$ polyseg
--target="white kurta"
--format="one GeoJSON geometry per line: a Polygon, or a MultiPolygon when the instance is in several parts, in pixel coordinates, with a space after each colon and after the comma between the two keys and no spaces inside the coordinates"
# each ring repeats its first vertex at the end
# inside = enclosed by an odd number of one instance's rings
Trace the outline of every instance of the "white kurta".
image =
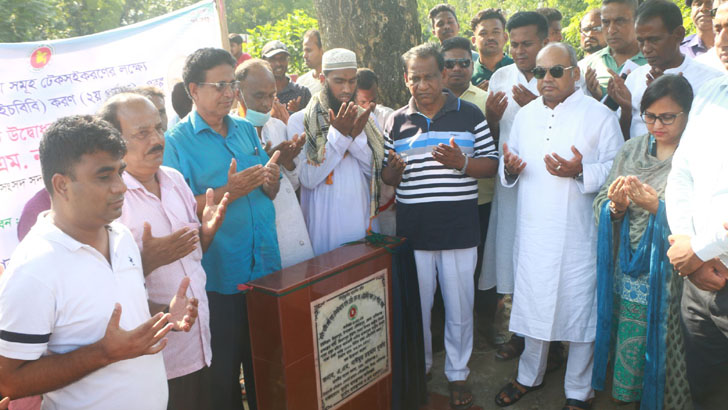
{"type": "Polygon", "coordinates": [[[577,91],[553,110],[544,105],[542,98],[535,99],[518,113],[512,130],[509,147],[528,164],[516,181],[506,181],[502,162],[499,171],[501,182],[518,194],[517,218],[513,256],[515,283],[513,305],[510,321],[510,330],[536,339],[548,341],[556,340],[578,342],[594,342],[597,316],[596,299],[596,252],[597,230],[592,205],[595,196],[609,173],[613,159],[623,143],[619,125],[613,112],[597,101],[577,91]],[[566,159],[572,159],[572,144],[583,154],[583,183],[575,179],[552,176],[546,169],[543,156],[554,152],[566,159]]]}
{"type": "MultiPolygon", "coordinates": [[[[634,70],[625,80],[625,84],[631,93],[632,99],[632,120],[630,128],[630,137],[635,138],[648,133],[645,123],[641,118],[640,105],[644,93],[647,87],[647,75],[652,67],[648,63],[634,70]]],[[[678,67],[665,70],[665,74],[681,75],[686,78],[692,87],[694,96],[698,91],[703,83],[724,75],[725,71],[720,71],[714,68],[698,62],[694,59],[684,56],[684,62],[678,67]]]]}
{"type": "MultiPolygon", "coordinates": [[[[513,275],[512,252],[515,232],[516,208],[516,190],[505,189],[497,177],[484,250],[484,256],[478,288],[482,290],[490,289],[496,286],[499,294],[513,294],[513,275]]],[[[509,141],[509,137],[514,120],[521,107],[513,100],[512,89],[516,84],[524,84],[533,93],[538,95],[537,80],[533,77],[529,82],[514,63],[497,70],[491,78],[489,85],[490,90],[494,93],[501,91],[505,93],[508,99],[508,104],[500,122],[499,153],[502,157],[503,149],[503,143],[509,141]]]]}
{"type": "MultiPolygon", "coordinates": [[[[370,207],[370,186],[372,154],[367,142],[367,136],[363,131],[355,139],[341,134],[333,127],[329,127],[325,152],[325,160],[318,166],[313,165],[304,160],[300,167],[301,205],[313,246],[314,254],[320,255],[340,246],[344,243],[364,238],[369,225],[370,207]],[[333,170],[332,183],[327,185],[327,178],[333,170]]],[[[294,115],[289,118],[289,134],[302,132],[304,115],[294,115]]]]}
{"type": "MultiPolygon", "coordinates": [[[[311,242],[300,205],[296,193],[299,183],[298,171],[300,167],[300,157],[294,160],[296,167],[291,171],[280,165],[283,176],[280,182],[280,189],[273,202],[276,215],[276,226],[282,269],[314,257],[311,242]]],[[[287,127],[283,122],[272,117],[264,126],[261,133],[263,144],[269,142],[274,147],[287,139],[287,127]]]]}

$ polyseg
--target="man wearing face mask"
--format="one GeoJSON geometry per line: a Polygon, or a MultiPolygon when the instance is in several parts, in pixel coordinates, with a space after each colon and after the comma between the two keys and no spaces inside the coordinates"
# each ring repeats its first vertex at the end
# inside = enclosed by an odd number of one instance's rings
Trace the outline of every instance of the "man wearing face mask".
{"type": "MultiPolygon", "coordinates": [[[[322,59],[322,73],[320,78],[325,88],[314,96],[302,115],[297,113],[290,118],[288,124],[288,134],[305,132],[306,142],[304,149],[306,160],[301,166],[300,174],[301,192],[301,205],[312,242],[315,256],[325,253],[347,242],[364,238],[370,225],[370,218],[377,214],[380,193],[381,167],[383,155],[383,137],[371,114],[376,105],[371,102],[366,110],[358,107],[354,101],[357,83],[357,65],[355,53],[347,49],[337,48],[325,52],[322,59]]],[[[378,232],[378,223],[374,218],[372,228],[378,232]]]]}
{"type": "Polygon", "coordinates": [[[240,82],[238,97],[247,108],[245,118],[253,124],[261,141],[270,156],[276,151],[280,152],[278,161],[282,174],[279,192],[273,202],[276,213],[276,226],[282,269],[314,257],[310,239],[296,193],[299,186],[299,168],[301,160],[300,154],[305,142],[305,135],[293,135],[291,139],[286,139],[287,125],[275,118],[270,118],[276,93],[275,79],[268,63],[260,59],[251,59],[238,66],[235,73],[236,80],[240,82]]]}

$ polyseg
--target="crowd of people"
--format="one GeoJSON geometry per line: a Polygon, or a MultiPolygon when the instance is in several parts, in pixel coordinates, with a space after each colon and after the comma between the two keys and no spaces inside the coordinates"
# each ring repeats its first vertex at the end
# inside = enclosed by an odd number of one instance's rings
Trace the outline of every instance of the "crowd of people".
{"type": "Polygon", "coordinates": [[[597,391],[611,385],[612,400],[646,409],[721,409],[728,400],[728,171],[723,158],[728,140],[719,136],[721,116],[728,115],[728,5],[718,0],[687,0],[697,33],[687,36],[679,6],[667,0],[605,0],[581,19],[581,61],[573,47],[561,41],[561,13],[553,8],[517,12],[507,18],[499,9],[483,9],[471,19],[472,39],[462,38],[456,9],[443,3],[428,13],[437,42],[415,46],[401,56],[410,102],[395,110],[378,104],[378,74],[360,65],[355,52],[340,48],[324,49],[318,30],[307,31],[301,44],[309,71],[295,79],[288,75],[289,46],[278,40],[266,43],[258,59],[242,52],[242,36],[230,34],[230,49],[202,48],[187,57],[180,82],[170,89],[174,113],[168,122],[164,91],[151,87],[130,89],[110,97],[96,114],[59,118],[44,132],[39,149],[44,188],[25,205],[18,230],[20,242],[0,280],[0,398],[0,409],[228,409],[257,408],[244,284],[329,251],[374,232],[405,237],[414,251],[422,317],[425,371],[429,380],[433,353],[431,314],[439,286],[444,312],[445,371],[453,410],[471,408],[479,386],[468,383],[474,331],[497,348],[497,360],[519,359],[517,374],[493,399],[502,408],[543,387],[544,375],[566,364],[564,410],[590,409],[597,391]],[[504,295],[512,295],[508,342],[496,332],[495,319],[504,295]]]}

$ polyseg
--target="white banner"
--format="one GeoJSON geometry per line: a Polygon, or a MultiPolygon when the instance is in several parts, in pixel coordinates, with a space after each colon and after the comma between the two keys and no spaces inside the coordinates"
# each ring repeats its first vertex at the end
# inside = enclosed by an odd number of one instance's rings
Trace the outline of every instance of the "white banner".
{"type": "Polygon", "coordinates": [[[59,117],[77,114],[93,114],[107,98],[122,88],[144,85],[152,85],[162,88],[167,96],[168,112],[172,111],[169,95],[174,84],[180,80],[184,59],[195,50],[204,47],[221,47],[221,36],[217,10],[213,1],[205,1],[166,15],[133,25],[84,37],[33,43],[0,44],[0,144],[0,262],[5,267],[17,243],[17,225],[23,208],[28,199],[44,188],[41,177],[38,149],[40,137],[49,124],[59,117]]]}

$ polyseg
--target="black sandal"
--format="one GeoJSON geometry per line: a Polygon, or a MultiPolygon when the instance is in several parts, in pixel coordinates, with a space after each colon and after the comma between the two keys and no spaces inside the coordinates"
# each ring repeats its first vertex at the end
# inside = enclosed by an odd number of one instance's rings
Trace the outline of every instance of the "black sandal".
{"type": "Polygon", "coordinates": [[[469,409],[473,405],[474,399],[470,387],[464,382],[449,382],[448,386],[450,394],[449,404],[452,410],[462,410],[469,409]],[[455,401],[456,399],[464,403],[456,404],[455,401]],[[457,392],[458,397],[456,398],[454,397],[457,392]]]}
{"type": "Polygon", "coordinates": [[[495,358],[500,361],[505,361],[520,357],[525,348],[525,338],[518,336],[514,334],[507,343],[504,344],[496,351],[495,358]]]}
{"type": "Polygon", "coordinates": [[[590,410],[594,399],[590,399],[586,401],[587,402],[574,399],[567,399],[564,406],[561,410],[590,410]]]}
{"type": "Polygon", "coordinates": [[[530,387],[520,384],[517,380],[513,380],[503,387],[495,397],[495,403],[501,407],[506,407],[514,404],[527,394],[540,389],[544,387],[545,383],[543,382],[537,386],[530,387]],[[507,403],[504,399],[508,399],[507,403]],[[500,397],[504,395],[506,397],[500,397]]]}

